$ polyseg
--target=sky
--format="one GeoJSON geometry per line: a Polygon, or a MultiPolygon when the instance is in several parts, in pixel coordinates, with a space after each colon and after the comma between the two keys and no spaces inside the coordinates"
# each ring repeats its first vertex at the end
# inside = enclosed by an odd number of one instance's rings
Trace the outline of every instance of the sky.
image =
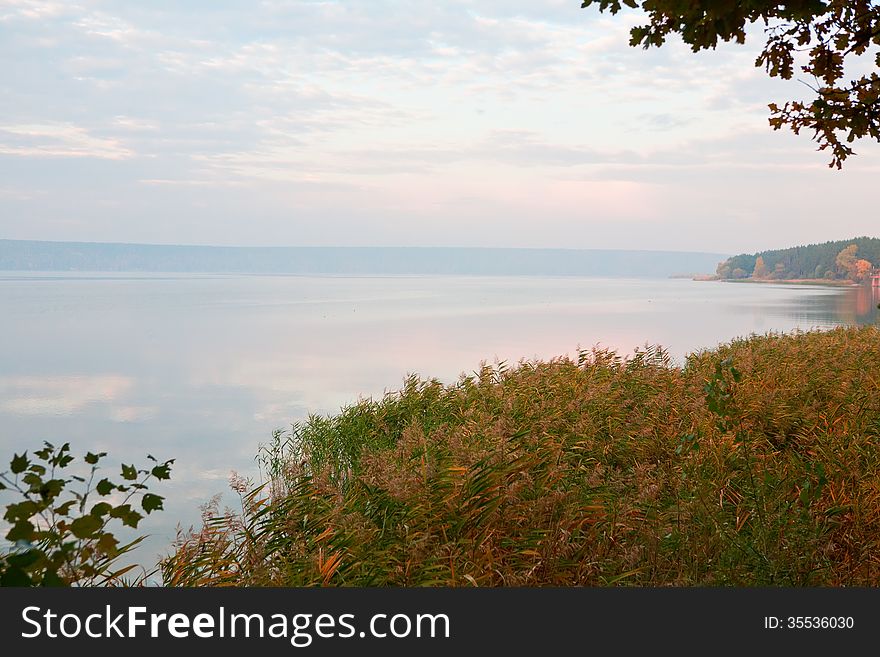
{"type": "Polygon", "coordinates": [[[808,136],[769,129],[767,103],[809,97],[805,84],[772,80],[753,64],[764,34],[752,28],[748,43],[695,54],[677,41],[651,51],[628,47],[628,30],[641,20],[635,11],[611,17],[580,6],[580,0],[310,0],[68,1],[0,0],[0,178],[0,238],[175,244],[545,247],[681,250],[739,253],[865,235],[878,236],[874,187],[880,167],[880,145],[861,141],[842,171],[831,170],[808,136]]]}

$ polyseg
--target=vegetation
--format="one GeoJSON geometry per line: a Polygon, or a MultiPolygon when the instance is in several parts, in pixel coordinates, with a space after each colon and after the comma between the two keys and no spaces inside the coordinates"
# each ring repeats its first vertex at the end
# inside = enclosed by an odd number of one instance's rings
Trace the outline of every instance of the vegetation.
{"type": "Polygon", "coordinates": [[[486,367],[452,385],[412,377],[399,392],[379,400],[364,400],[330,417],[315,416],[275,439],[260,456],[270,481],[250,491],[240,481],[241,513],[223,515],[206,508],[204,528],[181,536],[174,553],[161,565],[165,584],[176,586],[235,585],[442,585],[465,586],[558,585],[877,585],[880,572],[880,329],[867,327],[742,339],[691,356],[677,367],[661,348],[646,349],[625,360],[607,350],[582,351],[577,358],[486,367]]]}
{"type": "MultiPolygon", "coordinates": [[[[836,586],[877,585],[880,570],[880,328],[864,327],[779,335],[754,336],[691,355],[678,367],[661,348],[647,348],[626,359],[606,350],[580,351],[578,358],[485,367],[452,385],[411,377],[402,389],[379,400],[363,400],[331,416],[314,416],[285,433],[278,431],[258,457],[267,482],[257,487],[235,480],[242,510],[220,514],[216,500],[204,508],[203,527],[180,535],[173,552],[158,566],[164,583],[171,586],[364,585],[540,586],[549,585],[759,585],[836,586]]],[[[104,453],[85,455],[85,476],[66,474],[74,459],[68,446],[47,445],[33,454],[15,455],[0,482],[24,498],[6,507],[7,538],[17,546],[0,557],[0,585],[137,585],[148,575],[130,581],[117,561],[142,539],[122,545],[109,529],[114,521],[135,529],[145,514],[162,508],[162,497],[147,491],[148,481],[169,479],[171,460],[143,469],[122,465],[120,484],[95,476],[104,453]],[[78,481],[83,492],[69,490],[78,481]]]]}
{"type": "Polygon", "coordinates": [[[760,22],[765,25],[766,43],[754,66],[764,68],[770,76],[791,79],[795,72],[795,60],[805,56],[805,63],[797,67],[813,81],[808,86],[815,95],[812,101],[788,101],[782,107],[770,102],[770,125],[776,130],[786,125],[797,134],[803,129],[812,131],[820,150],[830,149],[832,156],[829,166],[840,169],[843,161],[854,152],[848,144],[866,136],[880,142],[880,76],[871,66],[880,67],[880,56],[874,47],[880,45],[880,6],[869,0],[796,0],[792,2],[707,2],[691,3],[671,0],[583,0],[582,7],[598,6],[599,10],[615,14],[625,7],[643,9],[648,14],[648,24],[632,28],[630,45],[662,46],[670,35],[676,34],[695,51],[717,47],[719,41],[745,43],[747,26],[760,22]],[[866,68],[866,73],[846,83],[845,65],[866,68]]]}
{"type": "Polygon", "coordinates": [[[875,265],[880,264],[880,238],[860,237],[850,240],[829,242],[761,252],[754,254],[742,254],[729,258],[718,265],[717,274],[720,279],[738,279],[751,278],[757,280],[822,279],[832,281],[847,281],[860,282],[867,279],[875,265]]]}
{"type": "Polygon", "coordinates": [[[123,545],[109,528],[114,522],[135,529],[144,516],[131,505],[139,499],[141,509],[147,514],[163,508],[163,497],[147,491],[149,480],[169,480],[172,461],[161,463],[150,457],[154,464],[148,469],[138,469],[132,465],[122,465],[120,475],[124,483],[115,483],[104,477],[95,483],[100,462],[106,453],[87,453],[83,460],[87,466],[86,477],[68,473],[68,469],[75,460],[67,443],[58,448],[46,442],[31,458],[26,453],[12,457],[9,471],[0,473],[0,490],[11,490],[19,494],[23,501],[7,505],[4,519],[12,525],[5,538],[15,544],[15,549],[0,555],[0,586],[132,585],[141,582],[151,574],[145,573],[134,581],[125,577],[136,565],[120,566],[118,561],[142,541],[142,536],[123,545]],[[75,482],[84,486],[81,492],[69,489],[75,482]]]}

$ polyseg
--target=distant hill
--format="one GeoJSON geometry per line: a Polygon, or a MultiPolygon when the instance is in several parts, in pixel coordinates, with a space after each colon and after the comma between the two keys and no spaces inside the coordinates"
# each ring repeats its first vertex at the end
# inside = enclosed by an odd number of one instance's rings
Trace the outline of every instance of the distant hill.
{"type": "Polygon", "coordinates": [[[811,279],[840,280],[859,280],[867,268],[880,266],[880,238],[859,237],[848,240],[833,241],[749,254],[740,254],[727,259],[719,264],[716,271],[720,279],[743,279],[747,278],[772,280],[811,279]]]}
{"type": "Polygon", "coordinates": [[[557,275],[623,277],[667,277],[680,272],[711,272],[723,254],[659,251],[414,247],[220,247],[0,240],[0,270],[31,271],[92,271],[321,274],[336,275],[557,275]]]}

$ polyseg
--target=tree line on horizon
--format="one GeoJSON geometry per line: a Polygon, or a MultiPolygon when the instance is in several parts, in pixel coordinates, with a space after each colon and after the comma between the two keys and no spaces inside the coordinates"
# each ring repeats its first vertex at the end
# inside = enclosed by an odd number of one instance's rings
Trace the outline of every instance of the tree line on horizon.
{"type": "Polygon", "coordinates": [[[851,240],[842,240],[760,252],[753,254],[740,254],[727,259],[718,265],[716,272],[719,279],[790,280],[797,279],[849,280],[856,282],[866,281],[880,261],[880,238],[859,237],[851,240]]]}

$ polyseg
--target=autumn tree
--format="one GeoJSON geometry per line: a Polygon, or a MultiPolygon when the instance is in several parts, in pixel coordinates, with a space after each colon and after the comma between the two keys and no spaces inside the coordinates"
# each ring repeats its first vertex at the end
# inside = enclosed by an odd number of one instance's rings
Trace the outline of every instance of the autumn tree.
{"type": "Polygon", "coordinates": [[[858,259],[855,264],[853,280],[861,282],[868,280],[873,270],[873,266],[870,261],[863,259],[858,259]]]}
{"type": "Polygon", "coordinates": [[[874,69],[880,66],[880,55],[873,46],[880,46],[880,4],[870,0],[793,0],[784,3],[755,0],[721,2],[706,0],[683,2],[676,0],[583,0],[582,7],[597,6],[601,12],[618,13],[623,7],[640,8],[647,14],[647,23],[631,29],[630,46],[661,47],[670,35],[678,34],[694,52],[717,47],[719,41],[745,43],[748,26],[757,23],[764,24],[766,43],[754,65],[765,69],[770,76],[790,79],[795,75],[796,59],[803,56],[805,62],[796,67],[808,76],[806,83],[815,95],[811,101],[791,100],[780,106],[770,102],[770,124],[775,130],[786,126],[798,135],[802,129],[810,131],[820,150],[829,150],[832,156],[829,166],[840,169],[843,161],[854,152],[849,144],[866,136],[880,142],[880,76],[874,69]],[[870,70],[851,80],[846,79],[845,66],[849,62],[870,70]]]}
{"type": "Polygon", "coordinates": [[[837,256],[835,261],[838,273],[842,276],[851,279],[855,277],[858,260],[856,256],[858,249],[858,245],[852,244],[843,249],[837,256]]]}
{"type": "Polygon", "coordinates": [[[764,257],[758,256],[756,260],[755,267],[752,276],[757,279],[767,278],[768,274],[768,271],[763,258],[764,257]]]}

